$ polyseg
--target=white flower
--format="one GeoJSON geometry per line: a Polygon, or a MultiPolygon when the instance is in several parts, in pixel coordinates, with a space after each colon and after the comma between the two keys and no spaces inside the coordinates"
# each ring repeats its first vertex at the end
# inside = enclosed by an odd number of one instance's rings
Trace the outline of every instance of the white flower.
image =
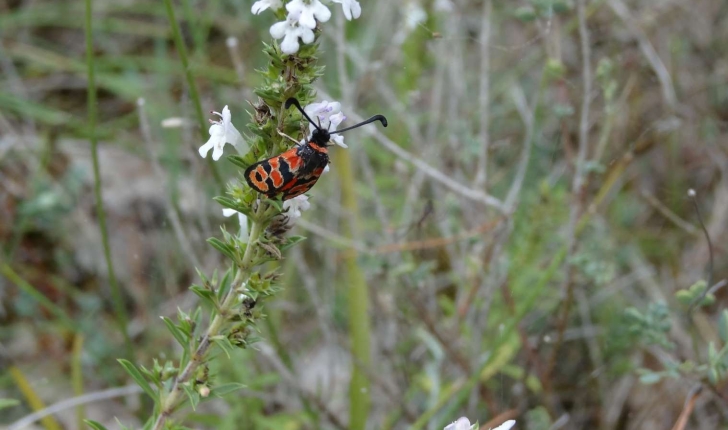
{"type": "Polygon", "coordinates": [[[295,54],[299,48],[298,40],[300,37],[305,44],[309,44],[313,42],[315,37],[312,29],[299,25],[299,13],[289,13],[286,21],[279,22],[270,27],[270,35],[277,40],[283,38],[281,45],[282,52],[286,54],[295,54]]]}
{"type": "Polygon", "coordinates": [[[227,208],[223,208],[222,211],[224,217],[229,217],[237,213],[240,227],[239,237],[244,238],[248,237],[247,226],[248,228],[247,221],[247,216],[233,209],[227,208]]]}
{"type": "Polygon", "coordinates": [[[288,224],[294,222],[297,218],[301,217],[301,212],[309,209],[311,205],[308,201],[308,196],[304,195],[301,195],[285,201],[283,204],[283,210],[286,211],[289,219],[288,224]]]}
{"type": "Polygon", "coordinates": [[[412,30],[418,25],[426,21],[427,17],[427,13],[425,11],[419,3],[420,2],[412,1],[406,4],[404,13],[405,17],[405,26],[408,30],[412,30]]]}
{"type": "MultiPolygon", "coordinates": [[[[332,132],[347,118],[340,110],[342,105],[338,102],[334,102],[323,101],[319,103],[313,103],[306,106],[304,110],[312,119],[316,119],[320,123],[320,127],[332,132]]],[[[344,136],[337,134],[331,136],[331,140],[336,144],[347,149],[347,145],[344,144],[344,136]]],[[[313,132],[316,128],[313,124],[309,124],[310,132],[313,132]]]]}
{"type": "Polygon", "coordinates": [[[223,147],[227,142],[237,147],[239,145],[244,144],[244,140],[239,132],[231,122],[231,114],[227,104],[223,109],[222,114],[217,112],[211,112],[222,119],[218,121],[209,120],[212,124],[209,130],[210,137],[208,141],[198,149],[200,154],[204,159],[211,148],[213,149],[212,160],[218,160],[223,153],[223,147]]]}
{"type": "Polygon", "coordinates": [[[281,0],[259,0],[254,3],[251,10],[253,14],[259,14],[263,11],[269,8],[273,10],[279,9],[282,5],[281,0]]]}
{"type": "MultiPolygon", "coordinates": [[[[462,417],[445,427],[444,430],[469,430],[472,428],[478,428],[471,425],[470,421],[466,417],[462,417]]],[[[510,430],[516,423],[513,419],[505,422],[501,425],[491,430],[510,430]]]]}
{"type": "Polygon", "coordinates": [[[469,421],[466,417],[461,417],[461,418],[445,427],[444,430],[469,430],[471,429],[471,425],[469,421]]]}
{"type": "Polygon", "coordinates": [[[303,109],[307,114],[312,117],[318,117],[322,121],[326,119],[331,115],[339,112],[341,108],[341,103],[333,101],[335,102],[321,101],[323,102],[309,104],[303,109]]]}
{"type": "Polygon", "coordinates": [[[350,20],[359,18],[361,14],[361,6],[357,0],[332,0],[333,2],[341,4],[345,16],[347,20],[350,20]]]}
{"type": "Polygon", "coordinates": [[[297,16],[298,24],[313,30],[316,28],[316,19],[320,22],[325,22],[329,20],[331,16],[330,10],[318,0],[310,0],[307,4],[302,0],[292,0],[285,6],[289,13],[288,18],[290,19],[292,15],[297,16]]]}

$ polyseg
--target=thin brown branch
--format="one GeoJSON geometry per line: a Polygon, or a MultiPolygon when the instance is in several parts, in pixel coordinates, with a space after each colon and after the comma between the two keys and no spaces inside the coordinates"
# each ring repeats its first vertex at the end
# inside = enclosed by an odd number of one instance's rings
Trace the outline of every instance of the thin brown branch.
{"type": "Polygon", "coordinates": [[[672,430],[685,430],[690,416],[695,408],[695,404],[702,391],[702,385],[697,385],[690,391],[687,397],[682,411],[675,424],[672,428],[672,430]]]}

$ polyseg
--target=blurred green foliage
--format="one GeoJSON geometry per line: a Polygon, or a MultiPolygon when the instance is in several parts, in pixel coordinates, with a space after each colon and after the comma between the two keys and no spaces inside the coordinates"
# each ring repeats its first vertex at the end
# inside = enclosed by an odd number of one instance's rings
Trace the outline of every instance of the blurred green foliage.
{"type": "MultiPolygon", "coordinates": [[[[485,424],[502,413],[519,421],[516,428],[545,429],[568,415],[567,428],[663,428],[678,420],[691,384],[704,384],[700,414],[692,414],[687,428],[725,425],[728,319],[721,281],[726,277],[725,253],[728,90],[725,67],[728,16],[721,0],[684,5],[615,0],[585,2],[593,81],[584,189],[572,190],[583,89],[577,1],[533,0],[493,4],[488,18],[481,1],[455,2],[450,10],[437,1],[412,1],[428,15],[420,24],[408,29],[405,5],[383,1],[362,2],[363,18],[344,23],[344,42],[336,29],[339,9],[323,27],[316,85],[344,103],[344,113],[383,112],[391,124],[382,134],[465,190],[485,191],[505,201],[523,159],[529,163],[512,208],[505,214],[452,191],[411,160],[394,156],[367,130],[347,135],[355,188],[344,192],[334,164],[310,194],[314,208],[288,239],[309,238],[295,250],[286,250],[279,266],[286,289],[264,309],[268,320],[245,335],[217,340],[222,347],[205,373],[212,386],[230,390],[223,398],[185,393],[195,407],[181,418],[193,428],[246,429],[345,429],[349,422],[348,383],[355,365],[372,385],[368,429],[441,428],[463,415],[485,424]],[[351,248],[368,293],[372,364],[364,367],[351,358],[350,278],[344,268],[351,248]],[[715,248],[714,271],[709,275],[707,246],[686,189],[694,188],[715,248]],[[486,17],[491,25],[488,70],[482,70],[480,30],[486,17]],[[663,64],[679,103],[670,107],[654,61],[663,64]],[[485,140],[489,143],[486,185],[475,184],[485,140]],[[484,74],[490,79],[487,119],[478,103],[484,74]],[[528,114],[533,115],[531,150],[523,156],[528,114]],[[340,197],[349,191],[359,208],[353,215],[340,197]],[[630,22],[613,12],[621,3],[629,10],[630,22]],[[359,221],[355,235],[343,228],[355,216],[359,221]],[[346,71],[350,88],[342,88],[341,72],[346,71]]],[[[84,335],[80,364],[87,394],[134,383],[115,359],[123,355],[123,339],[116,327],[93,206],[86,114],[86,84],[81,1],[13,1],[0,6],[0,297],[0,366],[20,370],[46,406],[68,398],[74,336],[84,335]]],[[[220,255],[203,241],[213,235],[231,256],[240,251],[219,232],[218,224],[237,232],[237,220],[224,220],[213,197],[221,190],[196,151],[205,139],[161,2],[97,2],[94,17],[99,122],[97,126],[112,254],[117,264],[134,352],[132,372],[166,382],[183,343],[191,341],[215,304],[169,221],[175,212],[205,274],[220,266],[220,255]],[[158,158],[151,157],[139,128],[138,97],[143,97],[158,158]],[[168,119],[182,119],[180,127],[161,126],[168,119]],[[205,311],[190,312],[200,302],[205,311]]],[[[270,26],[282,17],[250,14],[251,2],[181,0],[175,6],[203,112],[229,105],[235,122],[256,150],[283,151],[288,141],[272,149],[260,146],[276,129],[243,127],[257,113],[247,101],[272,100],[276,69],[265,69],[273,48],[263,48],[270,26]],[[225,41],[235,35],[237,63],[225,41]]],[[[152,402],[142,395],[85,404],[87,417],[105,426],[141,427],[152,402]]],[[[33,412],[34,404],[17,377],[3,371],[0,375],[0,424],[10,424],[33,412]]],[[[224,182],[236,178],[238,167],[255,161],[253,155],[217,165],[224,182]]],[[[254,196],[245,188],[222,203],[251,202],[254,196]]],[[[68,429],[76,424],[70,407],[56,417],[68,429]]],[[[268,293],[271,285],[257,277],[250,286],[268,293]]],[[[296,136],[298,123],[283,131],[296,136]]]]}

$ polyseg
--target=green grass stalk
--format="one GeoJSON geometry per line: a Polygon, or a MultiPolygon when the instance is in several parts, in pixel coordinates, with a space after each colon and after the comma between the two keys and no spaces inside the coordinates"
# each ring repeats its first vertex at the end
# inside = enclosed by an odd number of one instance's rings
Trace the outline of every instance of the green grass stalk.
{"type": "MultiPolygon", "coordinates": [[[[371,402],[370,397],[370,383],[364,368],[368,368],[371,363],[370,344],[371,334],[368,314],[369,298],[368,286],[363,273],[357,262],[357,255],[355,249],[349,249],[345,255],[345,281],[348,291],[347,298],[349,314],[349,326],[353,364],[352,376],[349,387],[350,415],[349,430],[365,430],[371,402]]],[[[350,215],[346,224],[345,236],[352,238],[356,237],[358,207],[352,171],[353,167],[349,151],[336,151],[336,171],[338,172],[342,189],[342,205],[350,215]]]]}
{"type": "MultiPolygon", "coordinates": [[[[203,133],[207,130],[209,125],[205,118],[201,102],[194,75],[189,63],[187,49],[174,11],[174,7],[171,0],[164,0],[165,5],[169,22],[173,32],[175,46],[184,70],[189,89],[190,96],[193,102],[200,127],[200,132],[203,133]]],[[[221,177],[216,165],[211,158],[208,158],[208,164],[218,185],[224,190],[225,184],[221,177]]]]}
{"type": "MultiPolygon", "coordinates": [[[[72,351],[71,364],[71,380],[74,396],[79,397],[84,394],[83,380],[82,357],[84,338],[83,334],[77,333],[74,338],[72,351]]],[[[85,407],[80,403],[76,408],[77,428],[81,429],[85,427],[84,421],[85,417],[85,407]]]]}
{"type": "Polygon", "coordinates": [[[88,79],[87,103],[88,113],[88,124],[90,139],[94,178],[94,190],[97,214],[99,221],[99,226],[107,268],[108,275],[117,322],[126,346],[126,355],[132,358],[132,351],[130,339],[127,330],[127,324],[128,318],[124,307],[123,300],[117,281],[111,256],[105,213],[102,197],[100,171],[98,155],[98,143],[96,134],[97,112],[97,92],[95,80],[95,60],[92,27],[92,0],[85,0],[85,23],[86,55],[88,79]]]}

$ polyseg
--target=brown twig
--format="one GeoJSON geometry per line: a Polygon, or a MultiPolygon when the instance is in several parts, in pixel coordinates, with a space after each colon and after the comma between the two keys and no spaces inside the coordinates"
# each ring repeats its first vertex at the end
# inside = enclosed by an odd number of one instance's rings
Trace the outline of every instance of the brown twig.
{"type": "Polygon", "coordinates": [[[689,392],[684,405],[682,411],[675,424],[672,428],[672,430],[683,430],[685,429],[692,411],[694,410],[695,404],[702,391],[702,385],[697,385],[689,392]]]}

